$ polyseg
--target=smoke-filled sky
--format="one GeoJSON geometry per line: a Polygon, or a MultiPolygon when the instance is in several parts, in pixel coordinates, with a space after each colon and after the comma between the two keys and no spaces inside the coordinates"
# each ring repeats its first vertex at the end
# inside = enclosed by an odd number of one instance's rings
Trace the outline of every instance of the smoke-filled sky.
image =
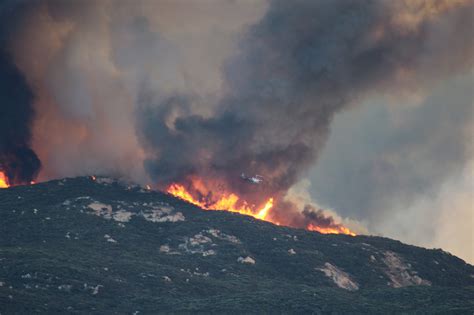
{"type": "Polygon", "coordinates": [[[12,173],[11,158],[28,166],[29,173],[16,175],[20,182],[27,182],[39,172],[39,180],[75,175],[102,174],[118,176],[163,187],[172,182],[185,182],[195,177],[208,179],[257,203],[271,195],[280,200],[275,211],[280,217],[291,211],[299,211],[308,218],[309,203],[324,205],[345,222],[352,222],[368,232],[390,236],[415,244],[443,248],[473,262],[473,156],[472,145],[473,105],[472,101],[474,46],[473,41],[474,1],[437,0],[389,1],[380,0],[284,1],[272,0],[204,1],[93,1],[40,0],[36,1],[7,1],[0,5],[0,16],[11,17],[0,24],[1,58],[0,96],[2,100],[0,121],[15,121],[14,127],[0,135],[0,166],[12,173]],[[264,175],[266,183],[258,192],[236,179],[242,172],[264,175]],[[13,98],[6,93],[11,90],[6,83],[17,86],[13,98]]]}
{"type": "Polygon", "coordinates": [[[474,159],[473,150],[474,118],[473,91],[474,79],[472,72],[443,80],[435,87],[400,103],[394,99],[374,98],[355,110],[346,112],[335,118],[328,144],[308,177],[312,184],[309,189],[313,197],[322,204],[332,206],[342,216],[365,221],[370,231],[424,246],[447,248],[469,261],[474,262],[473,230],[474,224],[474,159]]]}

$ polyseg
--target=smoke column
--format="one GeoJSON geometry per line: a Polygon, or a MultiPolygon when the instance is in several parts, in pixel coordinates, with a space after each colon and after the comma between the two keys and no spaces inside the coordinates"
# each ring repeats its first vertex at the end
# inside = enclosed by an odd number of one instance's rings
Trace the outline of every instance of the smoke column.
{"type": "Polygon", "coordinates": [[[15,26],[15,19],[19,17],[17,10],[18,3],[7,1],[0,5],[0,170],[7,178],[10,185],[29,183],[37,177],[41,164],[37,156],[31,148],[31,127],[34,117],[33,98],[33,94],[24,77],[15,64],[12,57],[6,48],[9,40],[10,32],[15,26]]]}
{"type": "MultiPolygon", "coordinates": [[[[264,175],[269,181],[265,195],[284,195],[287,191],[316,160],[328,136],[331,121],[337,112],[356,105],[373,93],[387,93],[404,91],[416,87],[422,88],[441,78],[471,67],[474,55],[471,36],[473,2],[433,1],[272,1],[265,16],[244,34],[238,50],[225,66],[226,94],[210,117],[192,113],[193,96],[178,95],[165,98],[152,107],[145,107],[139,119],[144,141],[157,151],[156,158],[148,159],[145,165],[150,174],[159,181],[184,181],[191,173],[203,177],[221,178],[233,190],[255,199],[263,193],[235,180],[242,171],[264,175]]],[[[280,210],[288,212],[292,208],[286,205],[280,210]]],[[[147,97],[141,103],[148,104],[151,98],[147,97]]]]}

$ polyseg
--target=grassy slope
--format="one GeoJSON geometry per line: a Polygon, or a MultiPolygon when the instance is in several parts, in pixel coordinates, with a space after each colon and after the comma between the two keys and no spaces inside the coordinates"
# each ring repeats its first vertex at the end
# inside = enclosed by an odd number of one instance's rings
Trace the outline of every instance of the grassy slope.
{"type": "Polygon", "coordinates": [[[241,215],[217,211],[204,211],[174,198],[157,192],[144,192],[137,188],[127,189],[119,184],[105,185],[96,183],[87,178],[77,178],[0,191],[0,308],[0,314],[41,312],[114,313],[154,313],[158,311],[177,312],[296,312],[379,313],[402,312],[455,312],[472,314],[474,310],[474,267],[458,258],[440,250],[428,250],[385,238],[364,236],[326,235],[276,226],[241,215]],[[81,196],[87,196],[118,209],[119,203],[129,211],[141,212],[143,203],[165,202],[184,214],[185,222],[150,222],[137,215],[124,224],[87,213],[85,209],[90,200],[76,200],[72,207],[63,205],[64,200],[73,200],[81,196]],[[387,250],[396,253],[417,272],[420,277],[431,282],[432,286],[410,286],[397,289],[390,287],[383,258],[387,250]],[[348,273],[361,289],[353,292],[339,288],[319,270],[327,261],[348,273]],[[213,249],[217,255],[204,256],[200,253],[185,253],[180,246],[190,237],[201,232],[212,239],[212,244],[204,244],[205,249],[213,249]],[[240,240],[238,244],[203,233],[209,229],[217,229],[240,240]],[[238,263],[237,258],[251,256],[257,261],[254,265],[238,263]],[[180,254],[172,255],[160,252],[161,245],[166,245],[180,254]],[[106,234],[118,242],[107,241],[106,234]],[[289,255],[288,249],[294,249],[295,255],[289,255]]]}

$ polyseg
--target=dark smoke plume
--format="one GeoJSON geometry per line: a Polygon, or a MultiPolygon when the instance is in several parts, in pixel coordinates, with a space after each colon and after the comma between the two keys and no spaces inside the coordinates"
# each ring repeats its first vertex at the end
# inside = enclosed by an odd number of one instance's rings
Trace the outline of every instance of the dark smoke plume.
{"type": "Polygon", "coordinates": [[[22,8],[21,2],[17,1],[7,1],[0,6],[0,118],[0,171],[4,172],[8,179],[10,184],[30,183],[38,174],[41,164],[38,158],[30,146],[31,134],[30,128],[34,117],[33,98],[33,94],[26,81],[23,75],[18,69],[14,63],[6,48],[9,40],[10,33],[20,15],[17,10],[18,6],[22,8]]]}
{"type": "Polygon", "coordinates": [[[261,21],[247,30],[240,43],[239,49],[225,67],[227,93],[211,117],[190,113],[191,104],[198,101],[191,96],[172,96],[166,99],[158,98],[154,108],[146,106],[152,96],[146,95],[139,121],[142,137],[148,148],[156,156],[145,163],[152,178],[164,184],[174,181],[185,181],[188,175],[219,178],[235,191],[242,193],[254,200],[269,194],[281,196],[302,176],[315,161],[328,136],[330,124],[335,113],[356,104],[373,93],[387,93],[429,85],[433,78],[440,79],[472,66],[474,52],[471,38],[473,2],[457,3],[446,1],[415,1],[411,2],[358,0],[324,1],[277,1],[271,1],[268,11],[261,21]],[[241,172],[264,175],[267,180],[266,186],[258,190],[243,184],[238,178],[241,172]]]}

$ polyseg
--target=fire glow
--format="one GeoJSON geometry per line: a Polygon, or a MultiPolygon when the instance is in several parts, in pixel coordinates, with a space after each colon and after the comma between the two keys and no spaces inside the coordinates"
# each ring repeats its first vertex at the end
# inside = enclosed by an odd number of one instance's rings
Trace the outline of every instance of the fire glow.
{"type": "Polygon", "coordinates": [[[6,176],[4,172],[0,171],[0,188],[6,188],[10,187],[7,176],[6,176]]]}
{"type": "Polygon", "coordinates": [[[228,194],[224,194],[216,200],[202,201],[194,197],[188,192],[184,186],[176,183],[175,183],[168,186],[167,192],[174,196],[189,202],[206,210],[223,210],[248,215],[261,220],[266,220],[267,216],[273,205],[273,198],[269,198],[263,207],[255,210],[244,201],[241,201],[239,197],[232,193],[228,194]]]}
{"type": "Polygon", "coordinates": [[[349,229],[341,225],[339,225],[335,227],[321,227],[311,224],[307,225],[307,230],[311,231],[315,231],[324,234],[345,234],[353,236],[357,235],[349,229]]]}
{"type": "Polygon", "coordinates": [[[12,184],[5,172],[1,171],[0,172],[0,189],[8,188],[19,185],[32,185],[36,184],[36,181],[32,180],[28,183],[12,184]]]}
{"type": "MultiPolygon", "coordinates": [[[[243,214],[278,225],[286,225],[277,221],[272,217],[271,212],[274,205],[274,198],[269,198],[261,207],[252,207],[245,201],[243,201],[240,197],[233,193],[221,193],[218,198],[210,198],[206,196],[212,195],[209,191],[205,197],[195,197],[183,184],[173,183],[167,187],[167,193],[207,210],[223,210],[243,214]]],[[[324,234],[345,234],[355,236],[356,234],[349,229],[339,224],[326,227],[318,226],[310,223],[306,226],[306,230],[318,232],[324,234]]],[[[193,181],[193,187],[205,187],[201,181],[193,181]]]]}

